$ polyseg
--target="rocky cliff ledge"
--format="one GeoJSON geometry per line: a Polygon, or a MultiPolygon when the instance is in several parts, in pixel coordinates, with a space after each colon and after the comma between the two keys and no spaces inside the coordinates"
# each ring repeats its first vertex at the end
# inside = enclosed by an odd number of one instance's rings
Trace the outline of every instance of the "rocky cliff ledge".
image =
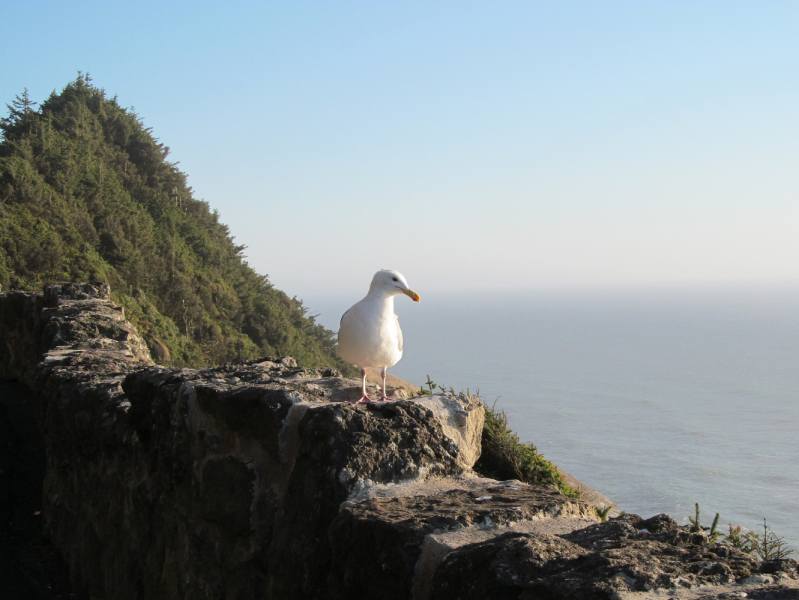
{"type": "Polygon", "coordinates": [[[797,562],[786,560],[764,563],[680,526],[664,515],[645,520],[630,514],[599,524],[589,503],[564,497],[556,489],[480,478],[470,470],[479,456],[484,407],[476,398],[441,396],[357,406],[343,402],[358,395],[359,381],[341,378],[334,370],[299,369],[291,358],[270,358],[212,369],[166,369],[153,364],[141,339],[103,285],[49,284],[42,293],[0,292],[0,366],[4,377],[23,380],[36,394],[36,416],[48,450],[43,502],[46,532],[68,561],[73,582],[96,598],[121,599],[418,599],[692,597],[796,598],[797,562]]]}

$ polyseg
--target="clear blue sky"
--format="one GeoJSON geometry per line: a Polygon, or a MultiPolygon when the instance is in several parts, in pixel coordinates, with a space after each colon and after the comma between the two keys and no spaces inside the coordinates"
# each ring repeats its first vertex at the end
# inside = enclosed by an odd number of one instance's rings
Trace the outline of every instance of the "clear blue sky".
{"type": "Polygon", "coordinates": [[[7,103],[26,86],[38,102],[83,71],[124,106],[134,107],[187,173],[197,196],[219,210],[256,269],[292,295],[361,294],[377,268],[399,268],[420,293],[443,289],[472,290],[799,281],[799,2],[404,2],[50,2],[1,0],[0,101],[7,103]]]}

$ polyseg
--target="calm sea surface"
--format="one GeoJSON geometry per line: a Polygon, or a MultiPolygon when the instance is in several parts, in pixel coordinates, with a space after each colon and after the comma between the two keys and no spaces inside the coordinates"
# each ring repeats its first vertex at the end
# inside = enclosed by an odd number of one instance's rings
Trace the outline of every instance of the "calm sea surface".
{"type": "MultiPolygon", "coordinates": [[[[718,511],[726,533],[727,522],[753,529],[764,519],[799,552],[799,289],[777,288],[643,292],[471,294],[448,296],[422,293],[422,303],[414,304],[399,296],[396,303],[405,338],[405,356],[390,372],[419,386],[429,376],[457,391],[469,388],[508,413],[511,427],[558,466],[616,501],[621,509],[647,517],[664,511],[683,523],[699,501],[707,526],[718,511]]],[[[359,297],[311,300],[305,302],[321,323],[337,331],[340,314],[359,297]]]]}

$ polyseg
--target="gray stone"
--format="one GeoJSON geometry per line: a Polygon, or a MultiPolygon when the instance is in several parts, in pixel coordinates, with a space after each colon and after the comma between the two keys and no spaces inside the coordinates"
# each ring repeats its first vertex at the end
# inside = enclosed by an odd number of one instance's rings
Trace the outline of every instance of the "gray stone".
{"type": "Polygon", "coordinates": [[[218,524],[235,535],[247,532],[251,527],[251,508],[253,500],[253,485],[256,474],[242,462],[232,456],[219,459],[213,459],[206,462],[202,469],[201,493],[200,500],[204,518],[218,524]]]}
{"type": "Polygon", "coordinates": [[[489,541],[464,547],[451,553],[434,575],[430,597],[434,599],[453,598],[513,598],[612,599],[630,593],[644,593],[681,587],[687,588],[743,582],[763,565],[756,559],[725,544],[708,542],[706,536],[696,534],[686,527],[664,528],[658,533],[647,532],[642,524],[652,524],[634,515],[625,516],[556,536],[509,533],[489,541]]]}
{"type": "Polygon", "coordinates": [[[465,396],[435,395],[415,398],[414,402],[430,410],[441,424],[445,434],[458,445],[463,468],[472,468],[481,454],[481,440],[485,416],[485,412],[478,398],[465,396]]]}
{"type": "Polygon", "coordinates": [[[48,286],[45,295],[18,293],[0,294],[1,360],[4,374],[28,381],[40,395],[37,410],[47,445],[48,470],[44,486],[44,516],[49,535],[66,556],[76,582],[96,597],[209,598],[225,593],[240,597],[324,597],[332,551],[325,532],[348,497],[368,484],[388,484],[467,474],[475,458],[473,431],[482,418],[482,406],[473,399],[426,398],[426,407],[413,401],[352,405],[342,401],[358,397],[358,381],[340,378],[333,369],[301,369],[291,357],[264,359],[212,369],[169,369],[153,366],[141,339],[102,286],[61,284],[48,286]],[[453,419],[442,406],[446,404],[459,412],[453,419]]]}
{"type": "Polygon", "coordinates": [[[401,485],[382,498],[379,489],[369,489],[370,498],[359,501],[359,495],[344,505],[328,531],[334,551],[329,590],[330,598],[364,597],[405,598],[426,599],[431,577],[444,558],[456,548],[544,522],[571,521],[562,531],[569,531],[576,526],[584,526],[596,517],[592,507],[581,501],[565,497],[553,487],[528,486],[519,482],[500,482],[484,479],[450,480],[450,486],[422,485],[408,486],[403,496],[401,485]]]}

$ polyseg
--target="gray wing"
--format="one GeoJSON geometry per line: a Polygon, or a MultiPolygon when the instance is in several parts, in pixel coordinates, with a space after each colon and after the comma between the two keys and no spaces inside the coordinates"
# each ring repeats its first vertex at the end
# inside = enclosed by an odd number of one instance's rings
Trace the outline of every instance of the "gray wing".
{"type": "Polygon", "coordinates": [[[398,348],[400,352],[403,352],[403,338],[402,333],[399,322],[398,316],[395,314],[395,318],[397,329],[398,344],[398,348]]]}

